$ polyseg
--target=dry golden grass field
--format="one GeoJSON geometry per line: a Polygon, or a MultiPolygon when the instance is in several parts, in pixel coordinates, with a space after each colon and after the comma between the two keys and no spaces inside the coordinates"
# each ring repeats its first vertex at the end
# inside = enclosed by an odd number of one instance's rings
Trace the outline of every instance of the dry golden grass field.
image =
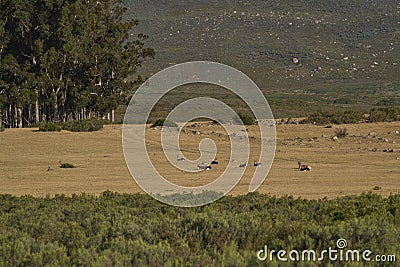
{"type": "MultiPolygon", "coordinates": [[[[400,122],[392,123],[358,124],[334,126],[330,128],[312,125],[277,125],[277,145],[275,159],[269,175],[258,191],[262,193],[279,196],[288,195],[305,198],[328,198],[371,191],[386,195],[400,192],[400,122]],[[348,137],[332,140],[336,128],[347,128],[348,137]],[[300,172],[297,168],[297,159],[313,167],[311,172],[300,172]],[[392,148],[394,152],[383,152],[392,148]]],[[[141,191],[132,178],[126,166],[122,149],[122,125],[107,125],[101,131],[86,133],[74,133],[65,131],[48,133],[40,132],[35,129],[8,129],[0,133],[0,194],[6,194],[44,196],[48,195],[82,193],[97,194],[106,190],[133,193],[141,191]],[[73,169],[59,169],[59,161],[77,166],[73,169]]],[[[153,162],[157,162],[158,169],[171,181],[184,185],[200,185],[215,179],[224,169],[229,159],[229,146],[228,137],[221,127],[205,123],[196,123],[181,134],[181,143],[185,156],[194,159],[198,156],[198,145],[200,140],[207,137],[214,139],[218,148],[217,157],[220,163],[212,170],[194,174],[181,173],[171,168],[164,158],[160,146],[160,128],[147,130],[147,140],[148,150],[153,162]]],[[[254,169],[251,163],[247,168],[245,175],[231,194],[247,193],[249,180],[254,169]]],[[[250,126],[249,133],[252,150],[251,162],[256,157],[259,138],[255,126],[250,126]]]]}

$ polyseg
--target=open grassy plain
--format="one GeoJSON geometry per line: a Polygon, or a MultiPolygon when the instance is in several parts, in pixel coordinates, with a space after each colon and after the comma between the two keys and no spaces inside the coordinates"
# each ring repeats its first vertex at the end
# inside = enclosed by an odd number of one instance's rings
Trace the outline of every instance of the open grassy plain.
{"type": "MultiPolygon", "coordinates": [[[[275,159],[271,170],[263,185],[257,190],[261,193],[278,196],[287,195],[313,199],[326,197],[331,198],[345,195],[358,194],[371,191],[385,195],[400,192],[400,136],[400,122],[386,123],[341,125],[328,128],[322,126],[285,124],[277,125],[277,145],[275,159]],[[337,128],[347,128],[348,137],[332,140],[337,128]],[[312,166],[312,172],[301,172],[297,170],[297,160],[312,166]],[[387,150],[394,152],[383,152],[387,150]]],[[[88,133],[56,132],[39,132],[35,129],[8,129],[0,134],[0,194],[6,194],[42,196],[60,194],[68,195],[81,193],[96,194],[108,190],[119,192],[135,193],[141,191],[132,178],[125,163],[122,147],[122,125],[107,125],[101,131],[88,133]],[[59,161],[73,164],[77,168],[67,169],[59,168],[59,161]]],[[[181,146],[186,156],[194,160],[198,155],[198,145],[200,140],[208,137],[214,139],[218,148],[217,156],[219,163],[210,171],[204,171],[198,174],[185,174],[173,169],[163,156],[160,146],[160,127],[147,130],[147,142],[149,154],[159,170],[170,180],[178,184],[196,186],[215,179],[224,169],[229,159],[229,138],[221,127],[207,123],[196,123],[181,133],[181,146]]],[[[251,164],[247,168],[245,175],[231,193],[235,195],[247,193],[248,185],[255,167],[251,164]]],[[[255,126],[248,127],[252,152],[250,163],[256,158],[259,139],[255,126]]]]}

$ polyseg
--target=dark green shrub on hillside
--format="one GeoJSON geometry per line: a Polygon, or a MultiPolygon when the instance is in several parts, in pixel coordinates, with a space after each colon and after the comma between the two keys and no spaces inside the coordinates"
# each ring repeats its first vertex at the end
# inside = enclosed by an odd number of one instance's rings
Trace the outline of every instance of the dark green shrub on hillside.
{"type": "Polygon", "coordinates": [[[370,112],[370,116],[369,121],[372,122],[387,122],[396,121],[400,119],[400,109],[395,107],[386,107],[384,108],[373,108],[370,112]]]}
{"type": "Polygon", "coordinates": [[[342,98],[338,98],[333,101],[333,104],[353,104],[354,102],[351,98],[347,97],[340,97],[342,98]]]}
{"type": "Polygon", "coordinates": [[[319,111],[319,112],[312,113],[312,114],[308,116],[305,120],[301,121],[302,125],[304,123],[309,123],[321,125],[325,124],[329,124],[332,123],[330,118],[331,116],[330,114],[323,111],[319,111]]]}
{"type": "Polygon", "coordinates": [[[346,124],[357,123],[361,121],[363,117],[363,113],[359,111],[345,111],[343,112],[342,112],[334,114],[332,123],[339,124],[346,124]]]}
{"type": "MultiPolygon", "coordinates": [[[[308,118],[300,123],[311,123],[319,125],[328,124],[346,124],[357,123],[363,121],[364,112],[357,111],[331,112],[320,111],[311,114],[308,118]]],[[[369,122],[388,122],[400,120],[400,109],[396,107],[387,107],[383,108],[374,108],[370,111],[369,122]]]]}
{"type": "Polygon", "coordinates": [[[386,120],[386,113],[384,111],[377,109],[372,109],[370,113],[369,122],[382,122],[386,120]]]}
{"type": "Polygon", "coordinates": [[[319,111],[321,112],[316,112],[310,115],[307,119],[302,122],[305,123],[311,123],[319,125],[330,124],[346,124],[357,123],[361,121],[362,121],[363,116],[363,112],[359,111],[348,111],[331,113],[323,111],[319,111]]]}
{"type": "Polygon", "coordinates": [[[244,125],[253,125],[255,122],[255,120],[253,116],[247,114],[241,113],[238,114],[240,120],[242,121],[244,125]]]}
{"type": "Polygon", "coordinates": [[[0,132],[3,132],[5,129],[2,125],[0,128],[0,132]]]}
{"type": "Polygon", "coordinates": [[[159,119],[150,126],[152,127],[157,127],[157,126],[161,127],[165,126],[163,127],[178,127],[178,125],[174,122],[164,119],[159,119]]]}
{"type": "Polygon", "coordinates": [[[381,106],[388,106],[386,107],[395,106],[400,106],[400,99],[399,97],[395,98],[396,97],[390,97],[392,98],[384,99],[380,99],[372,105],[380,107],[381,106]]]}
{"type": "Polygon", "coordinates": [[[51,132],[58,131],[58,132],[62,130],[62,127],[58,124],[50,122],[42,124],[39,127],[39,131],[46,132],[51,132]]]}
{"type": "Polygon", "coordinates": [[[93,118],[92,119],[69,121],[62,124],[62,129],[67,130],[73,132],[88,132],[97,131],[103,128],[103,126],[105,122],[106,121],[93,118]]]}

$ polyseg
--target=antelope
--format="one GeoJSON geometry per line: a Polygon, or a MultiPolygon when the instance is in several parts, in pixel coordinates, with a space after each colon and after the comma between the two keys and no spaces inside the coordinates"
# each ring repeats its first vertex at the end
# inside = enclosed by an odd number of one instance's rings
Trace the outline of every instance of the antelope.
{"type": "Polygon", "coordinates": [[[216,158],[211,162],[212,166],[214,163],[214,165],[218,164],[218,160],[216,158]]]}
{"type": "Polygon", "coordinates": [[[254,161],[254,166],[257,167],[262,166],[262,163],[255,160],[254,161]]]}
{"type": "Polygon", "coordinates": [[[301,161],[298,161],[299,170],[302,171],[311,171],[311,166],[307,165],[303,165],[302,166],[301,161]]]}
{"type": "Polygon", "coordinates": [[[205,165],[199,165],[196,167],[200,170],[211,170],[211,166],[205,165]]]}
{"type": "Polygon", "coordinates": [[[177,155],[177,161],[185,161],[185,158],[184,158],[179,155],[177,155]]]}
{"type": "Polygon", "coordinates": [[[244,164],[240,164],[239,167],[242,168],[246,167],[247,165],[247,163],[242,163],[244,164]]]}

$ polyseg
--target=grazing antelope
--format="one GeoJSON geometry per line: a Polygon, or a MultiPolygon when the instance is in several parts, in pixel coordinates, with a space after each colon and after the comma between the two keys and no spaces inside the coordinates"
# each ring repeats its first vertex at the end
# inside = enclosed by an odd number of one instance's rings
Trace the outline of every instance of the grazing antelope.
{"type": "Polygon", "coordinates": [[[196,167],[200,170],[211,170],[211,166],[203,165],[199,165],[196,167]]]}
{"type": "Polygon", "coordinates": [[[254,166],[257,167],[262,166],[262,163],[255,160],[254,161],[254,166]]]}
{"type": "Polygon", "coordinates": [[[303,165],[302,166],[301,161],[298,161],[299,170],[302,171],[311,171],[311,166],[307,165],[303,165]]]}
{"type": "Polygon", "coordinates": [[[244,164],[240,164],[239,167],[243,168],[247,166],[247,163],[242,163],[244,164]]]}
{"type": "Polygon", "coordinates": [[[218,164],[218,160],[216,158],[210,163],[216,165],[218,164]]]}
{"type": "Polygon", "coordinates": [[[47,170],[49,173],[49,171],[53,171],[54,169],[49,166],[47,170]]]}
{"type": "Polygon", "coordinates": [[[185,158],[184,158],[179,155],[177,155],[177,161],[185,161],[185,158]]]}

